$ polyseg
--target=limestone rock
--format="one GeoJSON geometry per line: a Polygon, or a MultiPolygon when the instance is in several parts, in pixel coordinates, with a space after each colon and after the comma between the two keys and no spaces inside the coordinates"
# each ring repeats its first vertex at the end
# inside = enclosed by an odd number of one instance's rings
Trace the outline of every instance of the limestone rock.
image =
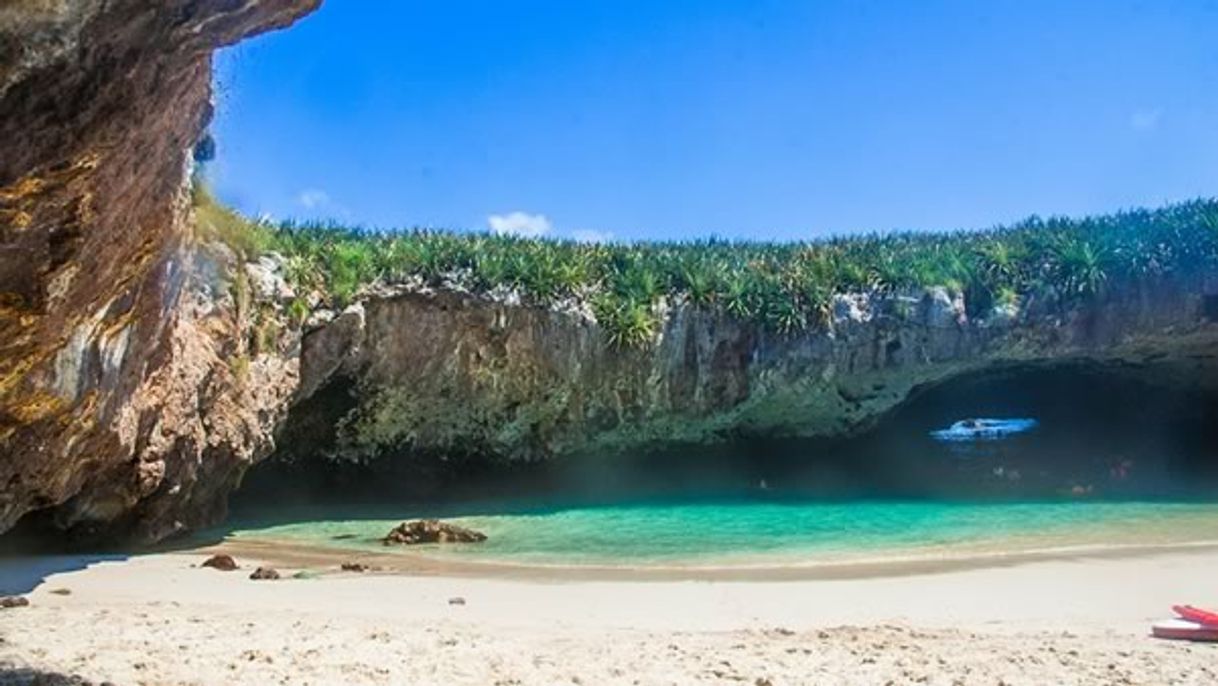
{"type": "Polygon", "coordinates": [[[300,367],[301,376],[296,398],[305,399],[312,395],[322,384],[336,374],[340,368],[360,353],[365,331],[365,310],[362,304],[357,303],[347,308],[324,326],[308,333],[302,347],[300,367]]]}
{"type": "Polygon", "coordinates": [[[989,315],[985,320],[985,324],[989,326],[1000,327],[1011,327],[1018,323],[1021,313],[1018,303],[1000,303],[994,305],[991,309],[989,315]]]}
{"type": "Polygon", "coordinates": [[[852,294],[835,294],[832,303],[834,320],[837,325],[866,323],[871,317],[871,299],[867,294],[854,293],[852,294]]]}
{"type": "Polygon", "coordinates": [[[398,544],[403,545],[411,545],[433,543],[469,543],[485,541],[487,537],[482,533],[466,528],[436,520],[416,520],[408,522],[404,522],[390,531],[382,541],[386,545],[398,544]]]}
{"type": "Polygon", "coordinates": [[[316,8],[321,0],[113,0],[0,3],[0,308],[0,505],[0,533],[33,510],[62,529],[75,529],[89,537],[114,536],[152,541],[216,521],[224,515],[224,498],[248,463],[268,450],[274,425],[283,415],[283,382],[294,373],[294,363],[243,373],[250,322],[222,303],[227,287],[209,273],[208,262],[233,272],[228,260],[200,255],[188,203],[192,150],[211,118],[211,56],[214,50],[260,32],[283,27],[316,8]]]}
{"type": "Polygon", "coordinates": [[[256,262],[249,263],[244,266],[257,301],[268,303],[280,303],[289,301],[295,297],[295,293],[283,276],[283,258],[276,253],[260,256],[256,262]]]}
{"type": "MultiPolygon", "coordinates": [[[[507,462],[543,461],[587,451],[611,454],[679,443],[716,443],[738,428],[784,437],[846,436],[866,429],[916,391],[962,375],[1064,359],[1117,366],[1130,357],[1129,341],[1158,350],[1162,364],[1178,366],[1182,376],[1190,365],[1208,365],[1195,375],[1211,388],[1218,387],[1218,358],[1209,353],[1218,343],[1218,326],[1199,321],[1202,281],[1191,277],[1106,295],[1102,301],[1080,305],[1065,319],[1060,308],[1038,317],[1025,307],[1002,327],[982,316],[971,321],[963,295],[945,288],[836,297],[832,323],[791,335],[776,335],[758,324],[686,304],[674,304],[664,317],[662,338],[644,350],[622,350],[606,345],[600,330],[582,318],[542,307],[506,304],[489,298],[441,291],[386,293],[363,302],[362,319],[353,314],[346,324],[308,334],[303,341],[302,390],[327,402],[301,402],[293,411],[284,434],[293,435],[319,426],[336,427],[326,438],[328,459],[357,462],[432,457],[507,462]]],[[[305,460],[316,454],[316,432],[298,448],[289,441],[280,444],[285,458],[305,460]]],[[[1148,367],[1138,373],[1154,383],[1168,380],[1148,367]]]]}
{"type": "Polygon", "coordinates": [[[925,299],[925,322],[928,327],[941,329],[959,327],[967,323],[967,318],[963,296],[959,293],[954,294],[944,287],[936,286],[927,289],[925,299]]]}
{"type": "Polygon", "coordinates": [[[259,567],[248,577],[252,580],[276,580],[280,579],[280,575],[278,571],[269,567],[259,567]]]}

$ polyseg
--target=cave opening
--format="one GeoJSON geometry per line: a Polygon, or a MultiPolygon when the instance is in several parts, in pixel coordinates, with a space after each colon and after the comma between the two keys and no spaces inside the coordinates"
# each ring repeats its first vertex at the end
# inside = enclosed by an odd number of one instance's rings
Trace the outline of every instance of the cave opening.
{"type": "Polygon", "coordinates": [[[334,383],[309,401],[308,422],[290,419],[278,453],[252,469],[233,499],[233,513],[239,517],[277,507],[422,505],[465,512],[519,507],[558,507],[638,501],[681,501],[747,499],[843,501],[857,499],[1038,500],[1042,499],[1191,500],[1218,497],[1218,408],[1210,392],[1153,384],[1153,375],[1129,376],[1109,367],[1082,363],[1046,366],[1015,366],[966,375],[915,391],[908,400],[859,435],[833,440],[736,434],[715,445],[670,446],[631,454],[578,456],[544,463],[498,464],[467,457],[449,460],[405,454],[382,458],[367,464],[334,463],[318,457],[333,438],[333,424],[350,406],[353,390],[349,382],[334,383]],[[934,440],[929,432],[970,417],[1035,418],[1036,430],[1000,441],[950,444],[934,440]]]}

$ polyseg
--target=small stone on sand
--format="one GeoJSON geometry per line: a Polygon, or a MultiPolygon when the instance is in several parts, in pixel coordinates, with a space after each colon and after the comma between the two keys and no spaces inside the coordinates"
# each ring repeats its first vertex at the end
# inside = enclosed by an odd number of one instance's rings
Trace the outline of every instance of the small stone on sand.
{"type": "Polygon", "coordinates": [[[233,571],[239,568],[236,562],[230,555],[221,554],[212,556],[202,563],[201,567],[206,567],[216,569],[220,571],[233,571]]]}

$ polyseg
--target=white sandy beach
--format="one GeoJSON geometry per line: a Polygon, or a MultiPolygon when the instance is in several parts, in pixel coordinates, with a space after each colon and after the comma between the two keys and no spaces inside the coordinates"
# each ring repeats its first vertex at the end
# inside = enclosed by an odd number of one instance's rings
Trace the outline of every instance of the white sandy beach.
{"type": "MultiPolygon", "coordinates": [[[[1064,559],[1004,567],[861,579],[738,581],[561,580],[561,574],[530,579],[445,575],[328,573],[319,578],[252,581],[246,577],[260,560],[239,557],[240,571],[224,572],[196,567],[207,556],[201,551],[143,556],[50,575],[28,595],[31,606],[0,611],[0,658],[6,683],[224,684],[887,684],[1218,684],[1218,646],[1157,641],[1147,636],[1149,624],[1178,602],[1218,605],[1218,553],[1207,550],[1109,559],[1064,559]]],[[[30,568],[30,560],[6,560],[5,579],[30,568]]],[[[43,559],[41,565],[72,566],[72,559],[43,559]]]]}

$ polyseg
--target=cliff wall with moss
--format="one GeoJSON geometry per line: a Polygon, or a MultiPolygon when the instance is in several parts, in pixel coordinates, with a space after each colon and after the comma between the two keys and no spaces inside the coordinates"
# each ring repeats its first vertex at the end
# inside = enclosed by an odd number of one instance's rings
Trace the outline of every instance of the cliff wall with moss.
{"type": "Polygon", "coordinates": [[[840,436],[863,431],[920,390],[965,374],[1016,367],[1087,364],[1186,390],[1213,390],[1218,384],[1218,328],[1206,315],[1207,291],[1215,275],[1198,274],[1187,280],[1171,279],[1115,291],[1066,309],[1032,301],[1020,308],[998,307],[983,317],[970,317],[962,294],[939,287],[901,293],[836,295],[827,326],[797,334],[777,333],[763,324],[686,302],[664,308],[655,338],[639,346],[615,345],[595,319],[573,312],[448,291],[385,290],[356,304],[328,324],[304,336],[301,384],[293,420],[304,426],[334,427],[333,434],[312,434],[306,453],[342,460],[408,459],[425,454],[455,459],[540,460],[589,451],[608,453],[682,443],[707,443],[749,436],[840,436]],[[325,395],[326,402],[310,402],[312,394],[325,395]]]}

